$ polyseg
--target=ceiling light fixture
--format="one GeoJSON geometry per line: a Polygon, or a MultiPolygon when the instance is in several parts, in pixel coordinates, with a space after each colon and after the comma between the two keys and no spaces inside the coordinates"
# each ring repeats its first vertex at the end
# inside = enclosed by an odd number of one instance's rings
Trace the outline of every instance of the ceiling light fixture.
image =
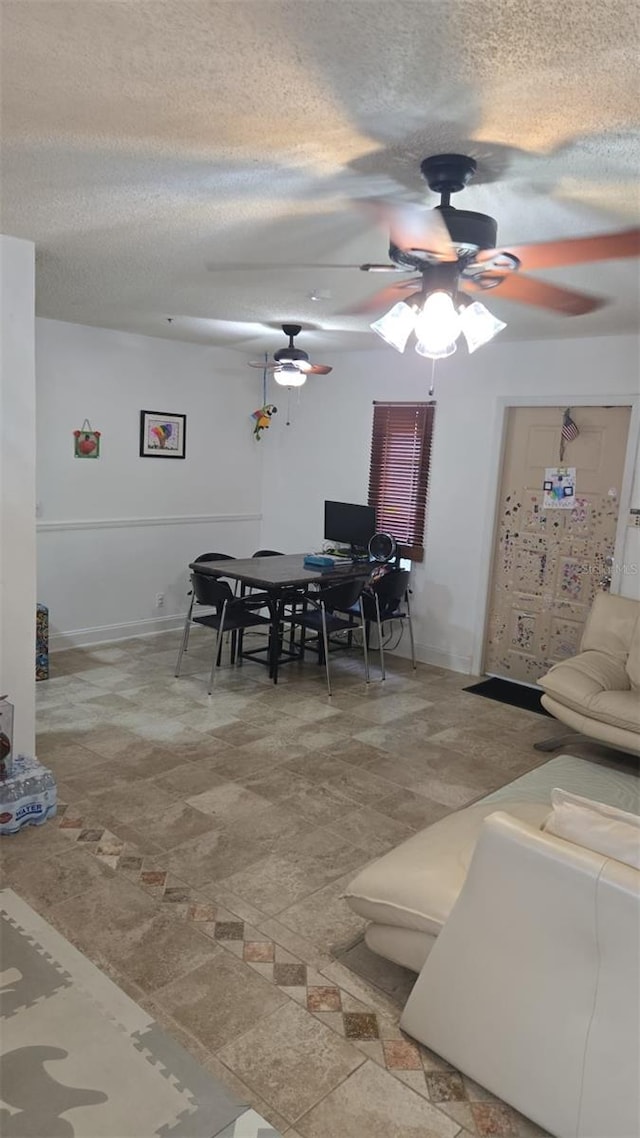
{"type": "Polygon", "coordinates": [[[467,301],[459,307],[461,327],[467,343],[469,353],[473,352],[478,348],[489,342],[495,335],[506,327],[506,323],[497,318],[481,303],[477,301],[471,303],[467,301]]]}
{"type": "Polygon", "coordinates": [[[423,299],[420,293],[397,303],[385,314],[370,325],[371,329],[399,352],[404,352],[411,332],[416,333],[416,353],[431,359],[445,358],[455,353],[460,333],[464,335],[470,353],[490,340],[507,325],[495,317],[483,304],[463,299],[459,294],[454,296],[449,290],[438,288],[428,292],[421,308],[415,301],[423,299]]]}
{"type": "Polygon", "coordinates": [[[291,362],[282,362],[273,372],[273,379],[280,385],[286,387],[301,387],[306,381],[306,374],[297,367],[295,363],[291,362]]]}

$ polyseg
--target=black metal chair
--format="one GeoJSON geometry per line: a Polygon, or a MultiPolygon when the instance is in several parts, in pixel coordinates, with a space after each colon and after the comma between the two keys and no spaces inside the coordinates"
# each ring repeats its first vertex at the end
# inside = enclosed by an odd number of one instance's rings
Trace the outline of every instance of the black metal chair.
{"type": "Polygon", "coordinates": [[[329,636],[338,632],[352,632],[360,627],[363,632],[363,646],[366,683],[370,682],[365,618],[363,606],[363,589],[367,579],[355,578],[344,582],[328,584],[319,588],[315,593],[307,592],[304,598],[304,606],[302,612],[293,611],[288,618],[292,624],[301,628],[300,654],[304,659],[306,635],[307,630],[315,631],[318,638],[319,660],[324,658],[326,672],[328,695],[332,695],[329,662],[330,649],[329,636]],[[359,624],[355,621],[359,616],[359,624]]]}
{"type": "Polygon", "coordinates": [[[402,623],[406,621],[409,629],[412,666],[416,669],[415,647],[409,598],[410,571],[396,568],[388,571],[379,577],[368,582],[363,592],[362,603],[365,621],[369,624],[376,622],[381,669],[381,680],[386,678],[384,655],[384,625],[387,621],[396,620],[402,623]]]}
{"type": "MultiPolygon", "coordinates": [[[[295,607],[296,603],[300,603],[300,599],[303,594],[302,590],[291,589],[283,598],[286,605],[281,612],[285,619],[281,622],[280,627],[277,631],[278,647],[278,653],[282,663],[297,658],[297,654],[293,652],[294,636],[294,631],[290,621],[291,606],[295,607]],[[284,624],[290,625],[290,632],[289,636],[290,650],[283,654],[284,624]]],[[[284,556],[283,552],[270,549],[260,549],[251,554],[252,558],[284,556]]],[[[251,653],[244,653],[256,659],[260,659],[263,649],[256,649],[251,653]]],[[[269,663],[272,667],[272,662],[269,656],[269,663]]]]}
{"type": "MultiPolygon", "coordinates": [[[[192,623],[191,618],[194,606],[197,601],[192,587],[186,594],[191,598],[187,617],[186,632],[186,636],[182,648],[182,652],[187,652],[188,648],[189,636],[190,628],[192,623]]],[[[194,564],[206,561],[210,561],[235,560],[235,556],[224,553],[216,552],[209,552],[200,555],[194,559],[194,564]]],[[[234,584],[234,594],[237,590],[237,581],[234,584]]]]}
{"type": "MultiPolygon", "coordinates": [[[[245,597],[235,597],[229,583],[202,573],[193,572],[191,576],[192,590],[192,601],[186,618],[183,637],[177,660],[175,675],[179,677],[182,658],[188,642],[191,623],[215,629],[217,633],[208,689],[210,695],[215,681],[216,665],[220,665],[223,638],[224,632],[241,632],[248,627],[271,625],[271,617],[261,616],[259,610],[264,608],[267,600],[264,594],[255,594],[245,597]],[[194,603],[215,611],[193,617],[194,603]]],[[[235,659],[235,645],[232,640],[232,663],[235,659]]]]}

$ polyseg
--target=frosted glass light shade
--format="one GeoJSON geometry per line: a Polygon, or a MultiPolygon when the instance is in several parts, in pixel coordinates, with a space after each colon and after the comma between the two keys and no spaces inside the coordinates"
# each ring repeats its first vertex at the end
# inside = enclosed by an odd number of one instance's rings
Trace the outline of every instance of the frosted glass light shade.
{"type": "Polygon", "coordinates": [[[505,328],[506,324],[497,318],[481,303],[476,301],[460,309],[460,317],[461,327],[467,343],[469,353],[473,352],[479,347],[490,341],[497,333],[505,328]]]}
{"type": "Polygon", "coordinates": [[[456,349],[456,344],[455,340],[446,343],[442,343],[438,346],[417,340],[415,351],[419,354],[431,359],[438,359],[445,358],[455,353],[456,349]]]}
{"type": "Polygon", "coordinates": [[[286,387],[301,387],[306,381],[306,375],[302,372],[292,363],[285,363],[274,370],[273,375],[274,380],[280,385],[286,387]]]}
{"type": "Polygon", "coordinates": [[[415,311],[403,301],[399,301],[388,312],[370,325],[371,329],[384,340],[400,352],[404,351],[409,336],[414,329],[416,318],[415,311]]]}
{"type": "Polygon", "coordinates": [[[461,332],[461,319],[454,306],[450,295],[443,291],[437,290],[429,295],[415,322],[415,332],[418,343],[416,349],[419,354],[436,359],[451,355],[455,350],[455,342],[461,332]]]}

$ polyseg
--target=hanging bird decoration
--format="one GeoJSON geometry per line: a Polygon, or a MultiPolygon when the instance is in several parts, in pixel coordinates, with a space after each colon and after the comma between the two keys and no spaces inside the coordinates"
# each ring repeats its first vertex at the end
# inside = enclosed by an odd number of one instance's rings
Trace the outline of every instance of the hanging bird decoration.
{"type": "Polygon", "coordinates": [[[253,432],[255,438],[259,441],[261,436],[261,432],[269,427],[273,415],[277,413],[277,407],[272,404],[266,404],[252,413],[252,418],[255,420],[253,432]]]}
{"type": "Polygon", "coordinates": [[[263,405],[251,414],[254,421],[253,435],[256,440],[260,440],[262,431],[269,427],[272,416],[277,413],[277,406],[267,402],[267,373],[268,353],[265,352],[264,358],[262,383],[263,405]]]}

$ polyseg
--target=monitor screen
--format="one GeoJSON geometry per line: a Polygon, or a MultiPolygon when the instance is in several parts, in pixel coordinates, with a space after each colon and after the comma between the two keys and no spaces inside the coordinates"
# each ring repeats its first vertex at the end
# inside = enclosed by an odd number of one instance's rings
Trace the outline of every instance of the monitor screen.
{"type": "Polygon", "coordinates": [[[347,544],[360,549],[366,549],[370,539],[376,531],[376,514],[375,507],[327,500],[325,504],[324,536],[325,540],[347,544]]]}

